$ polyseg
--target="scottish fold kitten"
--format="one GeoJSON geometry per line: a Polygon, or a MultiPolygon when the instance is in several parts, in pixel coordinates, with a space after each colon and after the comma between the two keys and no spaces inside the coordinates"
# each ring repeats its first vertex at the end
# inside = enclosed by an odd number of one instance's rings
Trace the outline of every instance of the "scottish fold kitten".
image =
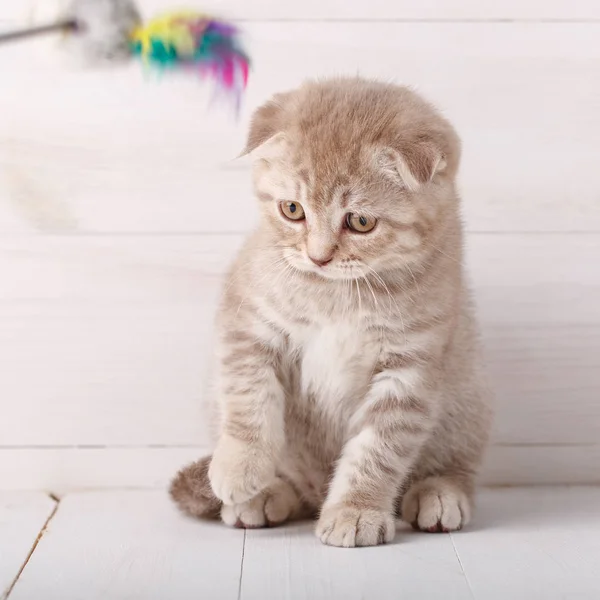
{"type": "Polygon", "coordinates": [[[261,212],[260,225],[248,238],[229,275],[218,314],[216,387],[213,402],[217,435],[213,454],[182,470],[172,484],[171,495],[183,510],[196,516],[219,516],[227,524],[240,527],[262,527],[309,515],[317,517],[316,534],[326,544],[346,547],[375,545],[393,540],[397,513],[417,529],[433,532],[458,530],[469,522],[471,514],[475,477],[488,436],[491,414],[481,371],[477,328],[463,271],[463,238],[455,180],[460,158],[460,141],[450,124],[416,94],[402,87],[358,79],[338,79],[307,83],[293,92],[277,95],[254,113],[246,151],[254,156],[254,185],[261,212]]]}

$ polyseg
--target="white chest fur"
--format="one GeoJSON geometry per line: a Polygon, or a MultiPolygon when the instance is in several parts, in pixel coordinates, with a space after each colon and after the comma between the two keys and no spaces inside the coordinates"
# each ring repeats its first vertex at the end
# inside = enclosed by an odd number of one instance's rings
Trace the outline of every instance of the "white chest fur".
{"type": "Polygon", "coordinates": [[[345,399],[349,400],[366,391],[378,351],[377,343],[371,336],[360,331],[355,325],[335,322],[324,326],[307,328],[300,333],[297,340],[301,353],[301,381],[303,393],[312,393],[319,403],[330,403],[336,404],[345,399]]]}

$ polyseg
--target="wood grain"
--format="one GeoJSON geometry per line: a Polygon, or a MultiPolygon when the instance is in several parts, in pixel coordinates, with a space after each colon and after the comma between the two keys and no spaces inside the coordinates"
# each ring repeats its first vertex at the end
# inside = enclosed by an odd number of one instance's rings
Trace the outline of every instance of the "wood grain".
{"type": "Polygon", "coordinates": [[[346,551],[322,545],[314,534],[313,524],[299,524],[271,530],[247,531],[244,558],[244,574],[241,587],[241,600],[252,600],[260,598],[277,598],[289,600],[327,600],[332,598],[394,600],[399,597],[416,598],[466,600],[471,598],[469,586],[456,555],[450,536],[428,536],[410,533],[402,526],[393,544],[384,548],[365,548],[358,551],[346,551]]]}
{"type": "Polygon", "coordinates": [[[476,519],[469,531],[452,535],[456,550],[470,583],[474,598],[497,600],[508,598],[529,598],[533,600],[553,598],[567,598],[591,600],[600,597],[600,582],[595,573],[599,548],[597,531],[600,521],[598,510],[600,503],[600,488],[551,488],[544,490],[495,490],[482,494],[476,519]]]}
{"type": "Polygon", "coordinates": [[[4,600],[9,590],[29,556],[38,536],[55,507],[56,502],[44,493],[9,492],[0,493],[0,598],[4,600]]]}
{"type": "Polygon", "coordinates": [[[181,599],[212,598],[235,599],[238,592],[244,532],[189,520],[178,514],[165,494],[148,492],[143,494],[122,492],[118,494],[82,494],[69,496],[61,501],[60,507],[11,596],[11,600],[38,598],[73,600],[103,600],[109,598],[138,598],[161,600],[168,597],[181,599]]]}
{"type": "Polygon", "coordinates": [[[483,490],[474,521],[466,530],[446,536],[410,532],[400,524],[395,542],[384,547],[356,550],[343,550],[321,546],[308,523],[245,533],[217,524],[196,521],[179,516],[162,493],[144,491],[73,494],[65,497],[13,591],[10,599],[29,600],[33,598],[102,600],[109,598],[216,598],[225,600],[274,598],[286,600],[345,598],[371,600],[403,597],[486,600],[511,598],[596,600],[600,593],[597,571],[600,488],[578,487],[483,490]]]}

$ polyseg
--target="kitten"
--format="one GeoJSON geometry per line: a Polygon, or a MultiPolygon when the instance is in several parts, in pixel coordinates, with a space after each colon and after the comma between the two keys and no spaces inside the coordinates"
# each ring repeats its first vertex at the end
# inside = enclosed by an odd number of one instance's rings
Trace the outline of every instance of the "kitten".
{"type": "Polygon", "coordinates": [[[486,389],[480,373],[478,336],[462,264],[462,229],[455,183],[461,144],[450,124],[414,93],[405,88],[359,79],[337,79],[307,83],[295,91],[277,95],[254,114],[246,151],[254,155],[255,188],[262,215],[258,229],[248,238],[229,275],[218,317],[217,382],[215,398],[218,438],[213,455],[182,470],[172,484],[171,495],[183,510],[196,516],[219,516],[230,526],[261,527],[312,514],[318,516],[316,534],[326,544],[346,547],[375,545],[393,540],[397,512],[416,528],[430,532],[460,530],[470,519],[475,477],[488,435],[491,418],[486,389]]]}

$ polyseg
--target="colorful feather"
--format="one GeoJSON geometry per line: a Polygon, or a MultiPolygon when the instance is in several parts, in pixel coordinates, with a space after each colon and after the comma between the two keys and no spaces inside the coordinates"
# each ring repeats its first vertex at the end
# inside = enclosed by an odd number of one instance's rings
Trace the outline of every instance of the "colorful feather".
{"type": "Polygon", "coordinates": [[[240,42],[238,29],[231,24],[194,12],[181,12],[161,16],[137,28],[131,35],[131,47],[134,54],[140,56],[145,63],[163,70],[181,68],[196,71],[200,76],[212,78],[217,86],[217,90],[231,94],[238,106],[248,81],[250,61],[240,42]]]}

